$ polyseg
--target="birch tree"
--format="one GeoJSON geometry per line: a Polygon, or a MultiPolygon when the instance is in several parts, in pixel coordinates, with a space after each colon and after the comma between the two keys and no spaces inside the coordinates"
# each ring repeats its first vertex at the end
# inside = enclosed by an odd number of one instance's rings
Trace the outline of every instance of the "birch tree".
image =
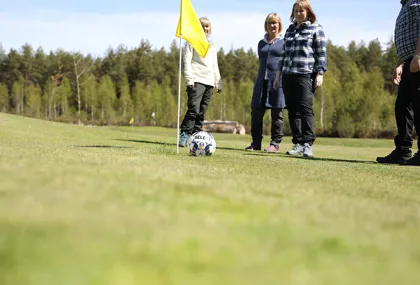
{"type": "Polygon", "coordinates": [[[73,56],[74,70],[76,81],[77,98],[78,108],[78,123],[80,126],[81,122],[80,116],[81,112],[81,103],[80,78],[84,73],[89,71],[93,64],[93,61],[88,58],[83,58],[83,56],[79,53],[74,53],[73,56]]]}

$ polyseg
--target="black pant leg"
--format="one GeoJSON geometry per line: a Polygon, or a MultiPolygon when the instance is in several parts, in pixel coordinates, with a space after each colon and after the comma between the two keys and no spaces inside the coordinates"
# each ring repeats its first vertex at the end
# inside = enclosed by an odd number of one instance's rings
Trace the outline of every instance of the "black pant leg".
{"type": "Polygon", "coordinates": [[[283,109],[279,108],[272,108],[271,111],[271,122],[272,120],[271,129],[271,142],[270,144],[278,146],[281,142],[284,135],[283,133],[284,125],[283,113],[283,109]]]}
{"type": "Polygon", "coordinates": [[[314,114],[313,109],[314,91],[314,79],[313,75],[310,76],[304,75],[302,76],[298,76],[298,82],[296,87],[299,100],[298,107],[298,111],[300,115],[301,119],[301,125],[302,139],[303,143],[307,143],[310,145],[312,145],[316,138],[314,130],[314,114]]]}
{"type": "Polygon", "coordinates": [[[211,99],[213,95],[213,87],[211,86],[206,85],[202,84],[198,84],[196,85],[200,85],[200,90],[203,89],[202,97],[199,108],[200,107],[198,115],[196,118],[194,127],[193,128],[193,132],[201,131],[203,126],[204,122],[205,113],[207,112],[211,99]]]}
{"type": "Polygon", "coordinates": [[[190,134],[192,134],[195,123],[200,111],[200,103],[202,99],[204,91],[203,85],[196,83],[194,87],[195,88],[187,87],[188,103],[188,109],[181,124],[180,128],[182,132],[186,132],[190,134]]]}
{"type": "Polygon", "coordinates": [[[261,146],[261,144],[263,137],[263,118],[266,111],[266,108],[265,108],[261,106],[258,108],[253,108],[251,111],[251,133],[253,144],[256,146],[261,146]]]}
{"type": "Polygon", "coordinates": [[[293,144],[298,144],[296,143],[302,144],[303,142],[301,126],[301,119],[300,114],[298,110],[298,100],[296,92],[296,86],[297,80],[296,76],[292,75],[282,75],[282,83],[283,91],[285,96],[286,106],[288,113],[289,122],[292,133],[293,138],[292,139],[293,144]]]}
{"type": "Polygon", "coordinates": [[[409,64],[405,64],[403,68],[403,72],[399,86],[397,98],[395,104],[395,115],[398,133],[394,140],[396,148],[402,155],[407,156],[411,156],[412,140],[412,136],[414,121],[414,117],[412,101],[412,97],[410,93],[410,79],[411,75],[409,69],[409,64]]]}
{"type": "Polygon", "coordinates": [[[418,153],[420,156],[420,71],[415,73],[410,73],[410,91],[412,99],[412,104],[414,116],[414,124],[418,140],[417,141],[418,153]]]}

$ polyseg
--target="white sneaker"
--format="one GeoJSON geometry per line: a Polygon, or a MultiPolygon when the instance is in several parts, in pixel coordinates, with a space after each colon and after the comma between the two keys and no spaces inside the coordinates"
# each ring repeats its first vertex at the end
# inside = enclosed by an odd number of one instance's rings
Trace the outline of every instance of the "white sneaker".
{"type": "Polygon", "coordinates": [[[304,148],[301,144],[298,143],[294,145],[294,147],[290,150],[286,152],[286,154],[291,155],[301,155],[303,154],[304,148]]]}
{"type": "Polygon", "coordinates": [[[312,146],[307,143],[305,143],[303,147],[303,156],[306,157],[313,157],[312,146]]]}

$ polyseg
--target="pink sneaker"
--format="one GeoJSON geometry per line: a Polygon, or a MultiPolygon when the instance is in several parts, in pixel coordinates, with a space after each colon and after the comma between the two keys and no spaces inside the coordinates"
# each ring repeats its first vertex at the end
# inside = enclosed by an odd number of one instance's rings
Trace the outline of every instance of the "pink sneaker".
{"type": "Polygon", "coordinates": [[[279,151],[279,146],[273,145],[270,144],[267,148],[263,149],[267,152],[274,153],[279,151]]]}

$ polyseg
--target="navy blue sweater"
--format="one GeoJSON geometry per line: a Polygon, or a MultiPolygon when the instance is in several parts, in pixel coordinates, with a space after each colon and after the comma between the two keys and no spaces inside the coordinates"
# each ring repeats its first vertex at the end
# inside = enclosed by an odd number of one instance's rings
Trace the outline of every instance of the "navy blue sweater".
{"type": "Polygon", "coordinates": [[[272,108],[285,108],[285,101],[282,88],[276,89],[273,88],[273,84],[275,80],[280,57],[284,43],[283,39],[279,39],[272,44],[270,44],[264,39],[259,42],[258,46],[259,68],[257,77],[255,82],[251,104],[251,108],[257,108],[261,107],[272,108]],[[268,80],[267,94],[263,94],[263,85],[265,80],[268,80]]]}

